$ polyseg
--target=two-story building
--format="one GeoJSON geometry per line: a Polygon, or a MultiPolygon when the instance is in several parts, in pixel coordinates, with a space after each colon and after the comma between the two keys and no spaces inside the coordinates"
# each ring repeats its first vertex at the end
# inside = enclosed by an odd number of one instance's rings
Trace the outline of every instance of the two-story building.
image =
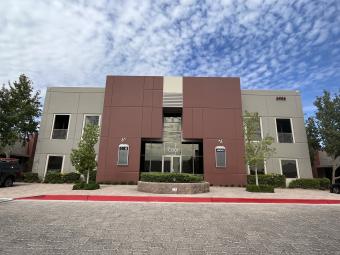
{"type": "Polygon", "coordinates": [[[48,171],[56,171],[64,173],[74,171],[70,161],[71,149],[77,147],[85,125],[90,122],[101,126],[100,141],[96,148],[98,155],[97,182],[137,182],[141,172],[174,172],[204,174],[204,179],[215,185],[245,185],[246,175],[253,172],[244,162],[244,142],[242,120],[244,111],[258,112],[261,118],[259,125],[259,136],[271,135],[275,140],[276,153],[264,163],[258,172],[284,174],[288,179],[301,178],[313,178],[309,156],[300,95],[298,91],[254,90],[240,90],[240,78],[224,77],[191,77],[107,76],[106,88],[56,87],[48,88],[46,96],[34,164],[33,171],[44,177],[48,171]]]}

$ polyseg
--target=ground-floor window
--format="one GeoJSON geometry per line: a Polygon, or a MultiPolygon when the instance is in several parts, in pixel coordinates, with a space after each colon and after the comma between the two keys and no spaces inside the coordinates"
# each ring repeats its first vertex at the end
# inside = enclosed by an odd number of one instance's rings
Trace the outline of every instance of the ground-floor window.
{"type": "Polygon", "coordinates": [[[47,160],[47,165],[46,172],[55,172],[60,173],[62,171],[63,163],[63,156],[52,155],[48,155],[47,160]]]}
{"type": "MultiPolygon", "coordinates": [[[[258,174],[265,174],[265,162],[263,161],[257,166],[257,170],[258,174]]],[[[248,170],[250,175],[255,175],[255,167],[252,167],[248,166],[248,170]]]]}
{"type": "Polygon", "coordinates": [[[297,160],[293,159],[294,160],[288,159],[283,159],[281,160],[281,164],[282,174],[287,178],[298,178],[298,171],[297,164],[297,160]]]}
{"type": "Polygon", "coordinates": [[[181,143],[173,144],[165,142],[164,143],[156,142],[143,142],[141,150],[141,171],[146,172],[177,172],[186,173],[203,174],[203,162],[202,143],[181,143]]]}

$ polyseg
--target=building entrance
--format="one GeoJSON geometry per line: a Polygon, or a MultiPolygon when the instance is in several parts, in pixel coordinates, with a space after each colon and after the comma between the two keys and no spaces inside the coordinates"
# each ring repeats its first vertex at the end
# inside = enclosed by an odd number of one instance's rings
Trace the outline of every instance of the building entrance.
{"type": "Polygon", "coordinates": [[[181,173],[182,171],[182,163],[181,156],[175,155],[163,155],[162,158],[162,172],[174,172],[181,173]]]}

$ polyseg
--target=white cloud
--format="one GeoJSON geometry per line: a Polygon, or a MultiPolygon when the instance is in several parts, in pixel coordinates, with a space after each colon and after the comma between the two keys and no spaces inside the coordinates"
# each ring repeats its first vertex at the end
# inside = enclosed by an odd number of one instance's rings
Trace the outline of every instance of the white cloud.
{"type": "Polygon", "coordinates": [[[292,88],[314,84],[333,75],[339,75],[340,61],[339,51],[333,50],[340,47],[340,29],[339,18],[334,10],[339,10],[340,2],[335,0],[322,3],[314,1],[302,0],[292,3],[284,1],[241,0],[237,1],[225,0],[210,0],[203,4],[199,1],[192,0],[178,1],[139,1],[135,0],[99,1],[85,1],[1,0],[0,9],[5,10],[0,17],[0,83],[16,79],[20,73],[27,73],[34,81],[37,89],[43,89],[51,85],[75,85],[104,86],[106,74],[133,75],[198,75],[221,76],[241,76],[243,88],[292,88]],[[330,58],[325,57],[331,49],[330,58]]]}

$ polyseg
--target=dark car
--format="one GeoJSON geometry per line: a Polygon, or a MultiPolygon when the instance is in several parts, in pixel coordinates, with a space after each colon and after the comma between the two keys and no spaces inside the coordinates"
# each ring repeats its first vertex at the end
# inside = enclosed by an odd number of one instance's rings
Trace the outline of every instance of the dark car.
{"type": "Polygon", "coordinates": [[[340,194],[340,183],[338,182],[339,183],[331,184],[330,187],[330,192],[333,193],[340,194]]]}
{"type": "Polygon", "coordinates": [[[0,187],[11,187],[17,178],[20,177],[21,173],[21,168],[17,159],[5,158],[0,158],[0,187]]]}

